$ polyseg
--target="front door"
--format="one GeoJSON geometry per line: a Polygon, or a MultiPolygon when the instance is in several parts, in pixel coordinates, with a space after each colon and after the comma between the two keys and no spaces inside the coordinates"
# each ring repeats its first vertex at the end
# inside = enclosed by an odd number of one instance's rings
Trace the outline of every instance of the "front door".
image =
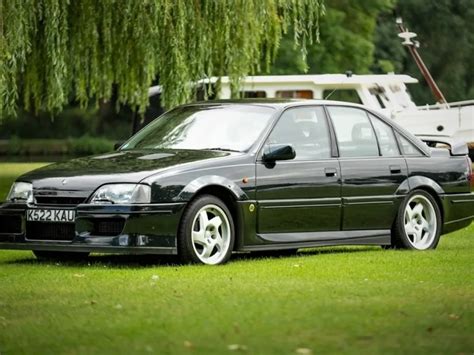
{"type": "Polygon", "coordinates": [[[404,197],[404,192],[399,189],[400,185],[407,179],[407,166],[404,158],[402,157],[392,128],[380,119],[362,109],[339,106],[329,106],[328,109],[337,139],[339,151],[342,180],[343,216],[342,230],[390,229],[393,223],[400,203],[404,197]]]}
{"type": "Polygon", "coordinates": [[[339,163],[333,156],[327,118],[323,107],[308,107],[289,108],[282,115],[266,141],[265,145],[278,144],[291,144],[297,153],[295,159],[287,161],[279,161],[270,164],[259,160],[256,164],[258,213],[258,234],[274,234],[272,240],[278,242],[278,235],[283,236],[281,242],[310,240],[314,239],[314,232],[321,231],[339,231],[341,220],[341,185],[339,163]],[[298,236],[291,237],[291,233],[298,233],[298,236]]]}

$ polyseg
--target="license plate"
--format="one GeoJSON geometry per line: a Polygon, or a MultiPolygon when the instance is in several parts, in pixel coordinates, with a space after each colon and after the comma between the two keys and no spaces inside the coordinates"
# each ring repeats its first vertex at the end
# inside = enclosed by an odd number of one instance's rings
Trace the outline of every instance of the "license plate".
{"type": "Polygon", "coordinates": [[[31,209],[27,211],[27,221],[44,222],[62,222],[71,223],[75,222],[75,210],[48,209],[31,209]]]}

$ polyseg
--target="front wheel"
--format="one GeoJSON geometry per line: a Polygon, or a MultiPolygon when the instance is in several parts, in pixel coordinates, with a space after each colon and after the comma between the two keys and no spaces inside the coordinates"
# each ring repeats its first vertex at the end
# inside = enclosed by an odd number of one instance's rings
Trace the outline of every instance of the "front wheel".
{"type": "Polygon", "coordinates": [[[399,248],[420,250],[435,249],[439,241],[442,225],[441,213],[437,203],[431,194],[423,190],[415,190],[409,194],[401,205],[392,231],[392,246],[399,248]]]}
{"type": "Polygon", "coordinates": [[[199,263],[213,265],[223,264],[229,260],[233,249],[235,237],[233,218],[228,208],[223,201],[214,196],[208,195],[202,195],[194,200],[187,208],[183,215],[178,236],[178,252],[181,259],[184,263],[199,263]]]}

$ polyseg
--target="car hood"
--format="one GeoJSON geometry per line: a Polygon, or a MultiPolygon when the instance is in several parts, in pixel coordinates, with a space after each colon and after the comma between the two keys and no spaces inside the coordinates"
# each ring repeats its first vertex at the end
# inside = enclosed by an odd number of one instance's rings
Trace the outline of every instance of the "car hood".
{"type": "Polygon", "coordinates": [[[107,183],[137,183],[149,176],[156,174],[164,170],[193,162],[228,156],[231,153],[216,151],[184,150],[151,150],[146,151],[124,151],[83,158],[73,159],[65,162],[57,163],[35,170],[21,176],[18,180],[32,183],[35,191],[45,190],[54,191],[85,192],[90,193],[100,186],[107,183]]]}

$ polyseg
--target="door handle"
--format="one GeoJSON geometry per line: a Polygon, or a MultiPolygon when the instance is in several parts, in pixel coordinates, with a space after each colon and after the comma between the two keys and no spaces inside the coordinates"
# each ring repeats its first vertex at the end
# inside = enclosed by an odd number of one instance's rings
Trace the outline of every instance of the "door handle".
{"type": "Polygon", "coordinates": [[[401,167],[397,165],[390,165],[390,172],[393,174],[397,174],[401,173],[401,167]]]}
{"type": "Polygon", "coordinates": [[[325,175],[328,177],[332,177],[337,176],[337,170],[334,168],[325,168],[324,171],[325,171],[325,175]]]}

